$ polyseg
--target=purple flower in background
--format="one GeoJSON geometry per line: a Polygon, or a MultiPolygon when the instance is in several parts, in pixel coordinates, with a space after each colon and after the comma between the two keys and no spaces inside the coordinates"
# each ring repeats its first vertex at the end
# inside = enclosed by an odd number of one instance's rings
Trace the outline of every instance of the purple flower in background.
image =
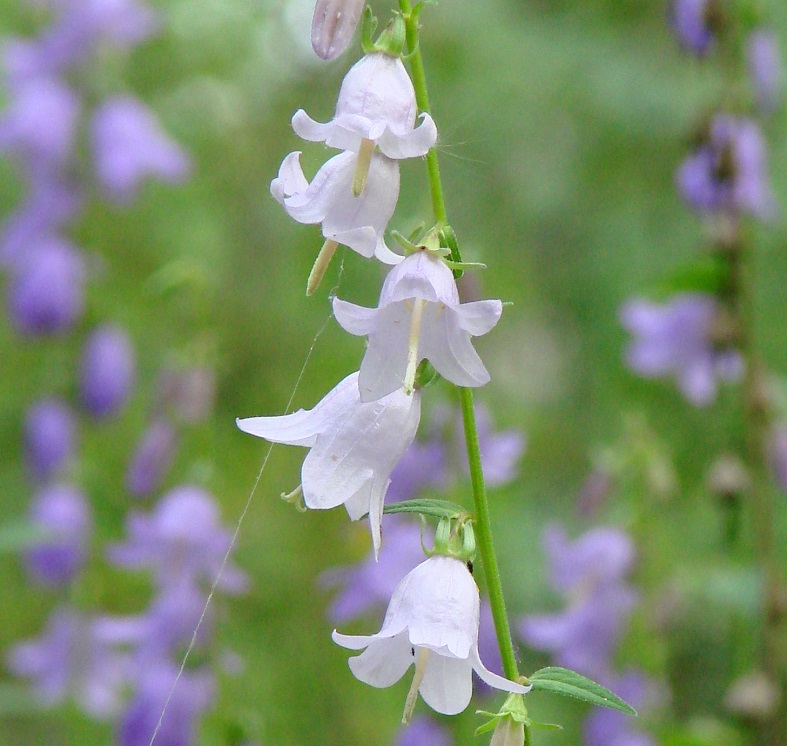
{"type": "Polygon", "coordinates": [[[716,115],[702,141],[680,166],[676,175],[679,189],[689,206],[701,212],[717,213],[721,212],[748,213],[761,218],[772,217],[776,207],[769,181],[765,143],[758,125],[752,119],[736,118],[723,113],[716,115]]]}
{"type": "Polygon", "coordinates": [[[748,69],[757,104],[761,110],[768,112],[774,110],[778,105],[781,97],[782,75],[782,63],[777,39],[772,30],[763,28],[752,32],[748,39],[747,50],[747,57],[748,69]]]}
{"type": "Polygon", "coordinates": [[[320,582],[327,586],[338,586],[342,588],[330,607],[328,614],[331,621],[337,624],[344,623],[377,609],[383,609],[390,599],[395,588],[404,576],[424,560],[424,554],[421,544],[421,531],[419,525],[405,521],[397,516],[388,516],[385,525],[385,544],[377,562],[372,552],[363,562],[357,565],[341,568],[335,568],[322,574],[320,582]]]}
{"type": "Polygon", "coordinates": [[[420,716],[413,719],[408,725],[401,728],[395,737],[394,746],[451,746],[453,740],[448,730],[438,724],[430,718],[425,716],[420,716]]]}
{"type": "Polygon", "coordinates": [[[125,484],[126,490],[135,497],[141,497],[149,494],[159,488],[171,465],[176,451],[178,440],[178,435],[173,425],[163,417],[155,420],[150,424],[139,442],[126,471],[125,484]]]}
{"type": "Polygon", "coordinates": [[[93,114],[91,133],[98,179],[110,198],[118,202],[130,202],[136,195],[143,180],[149,176],[171,182],[179,182],[188,175],[191,166],[188,157],[179,145],[165,134],[152,112],[137,99],[127,96],[120,96],[104,101],[93,114]]]}
{"type": "Polygon", "coordinates": [[[694,293],[675,295],[665,306],[642,300],[629,301],[621,309],[621,323],[634,337],[627,347],[626,356],[628,365],[636,372],[648,378],[674,376],[679,389],[691,403],[700,406],[710,404],[716,397],[718,381],[734,382],[740,378],[743,364],[739,353],[732,348],[718,349],[713,342],[714,325],[718,312],[718,301],[709,294],[694,293]]]}
{"type": "MultiPolygon", "coordinates": [[[[638,721],[625,713],[604,708],[595,708],[584,721],[583,732],[585,746],[657,746],[657,742],[652,736],[637,730],[638,721]]],[[[612,681],[606,681],[605,685],[641,713],[656,705],[661,697],[656,684],[639,672],[631,671],[619,676],[614,676],[612,681]]]]}
{"type": "Polygon", "coordinates": [[[162,714],[165,713],[155,741],[167,746],[188,746],[194,743],[196,721],[199,715],[211,705],[214,697],[214,683],[212,674],[208,670],[183,671],[173,689],[174,683],[178,675],[178,669],[174,664],[161,660],[144,668],[141,672],[136,695],[121,719],[117,736],[118,746],[148,746],[162,714]]]}
{"type": "Polygon", "coordinates": [[[159,383],[159,399],[163,406],[171,406],[178,418],[187,423],[194,424],[204,421],[208,417],[213,406],[215,395],[215,372],[210,367],[197,365],[190,367],[165,370],[162,374],[159,383]]]}
{"type": "Polygon", "coordinates": [[[117,712],[123,687],[127,683],[129,672],[129,657],[115,651],[104,643],[96,633],[94,621],[69,608],[61,608],[53,613],[41,637],[12,646],[7,657],[7,666],[15,675],[31,680],[36,696],[43,705],[56,705],[72,697],[84,712],[98,718],[110,717],[117,712]]]}
{"type": "Polygon", "coordinates": [[[389,487],[385,499],[386,503],[393,503],[411,499],[429,486],[440,486],[446,482],[445,446],[440,441],[431,440],[425,442],[413,441],[408,447],[391,474],[389,487]]]}
{"type": "Polygon", "coordinates": [[[771,466],[776,481],[782,490],[787,492],[787,424],[781,423],[772,430],[769,447],[769,451],[771,466]]]}
{"type": "Polygon", "coordinates": [[[30,249],[28,253],[15,264],[7,290],[7,302],[11,318],[20,333],[28,335],[62,334],[69,330],[82,314],[84,303],[84,287],[85,271],[83,258],[79,251],[64,239],[49,237],[30,249]]]}
{"type": "MultiPolygon", "coordinates": [[[[526,447],[526,439],[520,431],[512,429],[498,433],[494,431],[494,423],[488,410],[482,405],[476,405],[475,410],[480,450],[485,481],[488,486],[503,485],[513,480],[516,476],[518,464],[526,447]]],[[[461,452],[459,461],[467,473],[468,469],[466,455],[466,442],[461,417],[456,428],[458,444],[461,452]]]]}
{"type": "MultiPolygon", "coordinates": [[[[479,632],[478,641],[479,655],[486,663],[489,670],[500,675],[504,675],[503,667],[491,608],[488,599],[482,599],[480,609],[479,632]]],[[[475,683],[480,694],[490,694],[494,691],[479,678],[475,677],[475,683]]]]}
{"type": "MultiPolygon", "coordinates": [[[[131,513],[127,521],[128,542],[110,548],[109,556],[112,562],[130,569],[146,568],[155,572],[159,587],[176,587],[185,581],[214,583],[231,543],[231,533],[221,526],[218,510],[213,497],[202,489],[191,485],[182,485],[168,492],[161,500],[152,514],[131,513]]],[[[227,592],[242,592],[246,586],[246,576],[228,563],[224,568],[217,587],[227,592]]]]}
{"type": "Polygon", "coordinates": [[[32,523],[51,535],[42,544],[28,551],[26,557],[28,569],[36,580],[48,586],[62,586],[72,581],[83,565],[87,554],[88,542],[92,529],[92,519],[88,502],[81,490],[65,485],[53,485],[43,489],[36,497],[30,509],[30,516],[32,523]]]}
{"type": "Polygon", "coordinates": [[[34,478],[43,482],[48,481],[66,466],[73,458],[76,435],[76,420],[73,411],[64,401],[55,398],[41,399],[28,409],[24,424],[25,440],[25,458],[29,469],[34,478]]]}
{"type": "Polygon", "coordinates": [[[37,78],[28,82],[12,94],[9,105],[0,118],[0,152],[13,153],[36,164],[50,164],[61,167],[71,155],[80,110],[80,100],[70,88],[58,80],[46,78],[37,78]]]}
{"type": "Polygon", "coordinates": [[[717,0],[671,0],[669,13],[670,23],[682,47],[698,56],[706,54],[714,43],[716,38],[717,12],[717,0]]]}
{"type": "Polygon", "coordinates": [[[569,542],[561,526],[551,526],[544,533],[544,546],[548,556],[551,584],[570,600],[564,612],[552,614],[532,615],[525,618],[518,628],[522,637],[533,648],[550,651],[556,664],[577,670],[588,676],[600,678],[608,672],[611,657],[623,628],[636,603],[636,592],[625,584],[625,577],[634,562],[634,549],[630,539],[621,531],[611,528],[594,528],[574,542],[569,542]]]}
{"type": "Polygon", "coordinates": [[[136,373],[135,352],[129,335],[122,328],[112,325],[105,325],[95,329],[87,340],[83,349],[81,366],[80,399],[86,410],[95,417],[104,418],[116,415],[123,407],[131,394],[136,373]]]}

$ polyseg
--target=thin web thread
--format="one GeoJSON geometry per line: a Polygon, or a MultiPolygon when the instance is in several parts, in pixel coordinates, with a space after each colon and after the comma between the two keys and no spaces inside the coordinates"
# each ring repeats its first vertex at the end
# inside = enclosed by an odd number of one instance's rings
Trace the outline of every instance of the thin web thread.
{"type": "MultiPolygon", "coordinates": [[[[249,509],[274,447],[272,442],[264,457],[261,465],[237,522],[228,548],[224,555],[219,569],[210,589],[200,616],[198,620],[174,681],[165,701],[155,728],[150,739],[149,746],[153,746],[157,736],[161,729],[166,712],[178,683],[184,671],[188,660],[196,644],[198,635],[213,598],[214,594],[239,535],[242,524],[249,509]]],[[[332,311],[313,338],[285,408],[285,414],[289,412],[311,357],[319,339],[325,331],[334,315],[332,311]]],[[[331,302],[335,298],[344,273],[344,263],[345,257],[343,253],[340,264],[336,282],[331,289],[328,297],[331,302]]]]}

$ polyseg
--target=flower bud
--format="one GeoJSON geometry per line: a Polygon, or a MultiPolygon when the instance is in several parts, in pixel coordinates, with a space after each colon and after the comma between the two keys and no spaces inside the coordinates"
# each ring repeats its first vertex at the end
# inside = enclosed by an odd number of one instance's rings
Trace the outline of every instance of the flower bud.
{"type": "Polygon", "coordinates": [[[524,727],[524,723],[515,721],[512,717],[504,717],[499,721],[491,739],[490,746],[524,746],[525,742],[524,727]]]}
{"type": "Polygon", "coordinates": [[[361,15],[365,0],[317,0],[312,23],[311,36],[312,46],[315,52],[321,59],[329,61],[337,57],[345,51],[353,35],[361,15]]]}

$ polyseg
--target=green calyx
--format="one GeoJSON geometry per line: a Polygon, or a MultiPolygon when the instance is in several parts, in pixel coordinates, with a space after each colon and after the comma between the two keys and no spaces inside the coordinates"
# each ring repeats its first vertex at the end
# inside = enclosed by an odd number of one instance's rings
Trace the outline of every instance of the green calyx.
{"type": "Polygon", "coordinates": [[[435,226],[423,234],[420,239],[416,237],[420,231],[410,237],[406,237],[397,231],[393,230],[390,235],[402,246],[406,256],[421,251],[427,251],[440,258],[453,272],[456,279],[461,276],[466,269],[485,269],[486,265],[479,262],[462,262],[453,232],[450,226],[443,226],[439,228],[435,226]]]}
{"type": "MultiPolygon", "coordinates": [[[[502,744],[506,746],[512,746],[516,743],[526,746],[531,743],[530,738],[530,728],[557,730],[563,729],[560,725],[548,723],[540,723],[532,721],[528,714],[524,699],[524,695],[512,693],[506,699],[500,710],[496,713],[479,710],[475,713],[490,718],[475,730],[476,736],[495,730],[495,736],[492,741],[493,744],[502,744]],[[522,726],[521,730],[515,726],[522,726]]],[[[520,677],[520,683],[524,682],[524,677],[520,677]]]]}
{"type": "Polygon", "coordinates": [[[362,19],[361,28],[361,41],[363,50],[366,54],[381,53],[396,57],[402,56],[406,42],[406,31],[404,18],[397,13],[374,42],[373,38],[378,22],[370,7],[366,6],[362,19]]]}
{"type": "Polygon", "coordinates": [[[433,549],[427,552],[428,556],[440,555],[452,557],[466,563],[474,560],[476,553],[476,544],[472,516],[466,512],[449,517],[445,517],[440,520],[436,530],[433,549]]]}

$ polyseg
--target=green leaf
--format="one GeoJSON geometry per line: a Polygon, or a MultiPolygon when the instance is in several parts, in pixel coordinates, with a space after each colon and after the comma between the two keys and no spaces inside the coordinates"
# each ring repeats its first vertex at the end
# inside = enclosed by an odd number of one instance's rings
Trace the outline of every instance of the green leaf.
{"type": "Polygon", "coordinates": [[[559,695],[573,697],[597,705],[615,709],[636,716],[636,712],[632,707],[606,688],[574,671],[559,667],[547,667],[535,672],[528,679],[534,690],[548,691],[559,695]]]}
{"type": "Polygon", "coordinates": [[[397,503],[386,505],[384,509],[384,514],[405,513],[415,513],[440,518],[450,518],[457,515],[464,514],[468,512],[463,506],[444,500],[425,498],[404,501],[397,503]]]}
{"type": "Polygon", "coordinates": [[[0,527],[0,554],[21,552],[31,547],[47,543],[53,538],[52,532],[38,526],[22,521],[21,521],[0,527]]]}

